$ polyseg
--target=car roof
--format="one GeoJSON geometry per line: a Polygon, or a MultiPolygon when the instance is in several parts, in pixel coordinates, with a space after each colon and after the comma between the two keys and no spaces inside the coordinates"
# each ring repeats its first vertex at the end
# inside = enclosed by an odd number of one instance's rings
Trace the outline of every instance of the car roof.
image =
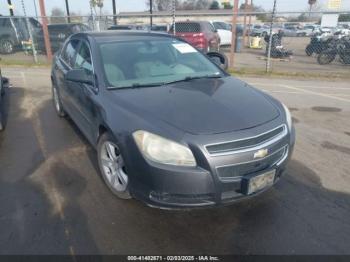
{"type": "Polygon", "coordinates": [[[174,36],[166,33],[150,31],[130,30],[116,30],[118,31],[108,30],[110,31],[94,32],[81,32],[74,35],[79,36],[85,36],[90,37],[94,39],[98,42],[105,42],[118,40],[141,39],[146,39],[150,37],[155,37],[174,38],[174,36]]]}

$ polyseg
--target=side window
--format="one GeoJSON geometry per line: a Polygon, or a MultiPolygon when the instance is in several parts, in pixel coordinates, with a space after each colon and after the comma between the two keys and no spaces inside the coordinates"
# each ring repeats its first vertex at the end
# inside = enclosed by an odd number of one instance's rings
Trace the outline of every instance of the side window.
{"type": "Polygon", "coordinates": [[[207,23],[207,28],[208,26],[209,31],[214,32],[216,31],[215,27],[210,23],[207,23]]]}
{"type": "Polygon", "coordinates": [[[92,75],[93,73],[92,63],[90,51],[89,47],[87,43],[83,41],[76,57],[75,63],[74,65],[74,69],[84,69],[88,74],[92,75]]]}
{"type": "Polygon", "coordinates": [[[79,42],[79,40],[72,40],[68,42],[68,43],[64,49],[62,53],[62,58],[69,66],[73,67],[75,63],[75,55],[76,55],[79,42]]]}

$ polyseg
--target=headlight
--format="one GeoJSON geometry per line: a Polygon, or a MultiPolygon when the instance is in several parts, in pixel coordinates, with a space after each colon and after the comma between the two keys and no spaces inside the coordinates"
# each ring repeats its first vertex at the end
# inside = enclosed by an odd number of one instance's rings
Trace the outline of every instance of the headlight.
{"type": "Polygon", "coordinates": [[[291,114],[287,106],[283,104],[282,104],[284,108],[286,119],[289,131],[291,131],[292,127],[292,119],[291,114]]]}
{"type": "Polygon", "coordinates": [[[133,133],[134,139],[139,149],[144,157],[152,161],[164,164],[180,166],[196,166],[196,162],[192,153],[189,148],[177,143],[146,131],[140,130],[133,133]]]}

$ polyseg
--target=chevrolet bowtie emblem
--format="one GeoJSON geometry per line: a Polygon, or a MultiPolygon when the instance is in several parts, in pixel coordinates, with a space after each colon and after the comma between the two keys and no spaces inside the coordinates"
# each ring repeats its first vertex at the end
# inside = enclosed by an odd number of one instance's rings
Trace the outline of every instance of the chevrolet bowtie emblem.
{"type": "Polygon", "coordinates": [[[268,155],[268,149],[260,149],[260,150],[254,153],[254,159],[257,158],[262,158],[268,155]]]}

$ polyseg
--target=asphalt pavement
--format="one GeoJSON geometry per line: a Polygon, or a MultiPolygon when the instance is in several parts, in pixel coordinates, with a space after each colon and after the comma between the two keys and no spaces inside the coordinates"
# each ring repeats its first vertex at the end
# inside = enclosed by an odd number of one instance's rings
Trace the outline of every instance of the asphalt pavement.
{"type": "Polygon", "coordinates": [[[169,211],[150,208],[135,200],[119,200],[110,193],[98,172],[95,152],[74,124],[69,119],[61,119],[56,116],[51,100],[49,69],[2,68],[4,75],[9,77],[12,85],[5,95],[6,129],[0,136],[0,254],[204,254],[350,254],[350,86],[348,81],[296,80],[249,78],[243,79],[281,100],[291,109],[297,133],[296,147],[286,174],[275,187],[258,197],[226,207],[188,211],[169,211]]]}

